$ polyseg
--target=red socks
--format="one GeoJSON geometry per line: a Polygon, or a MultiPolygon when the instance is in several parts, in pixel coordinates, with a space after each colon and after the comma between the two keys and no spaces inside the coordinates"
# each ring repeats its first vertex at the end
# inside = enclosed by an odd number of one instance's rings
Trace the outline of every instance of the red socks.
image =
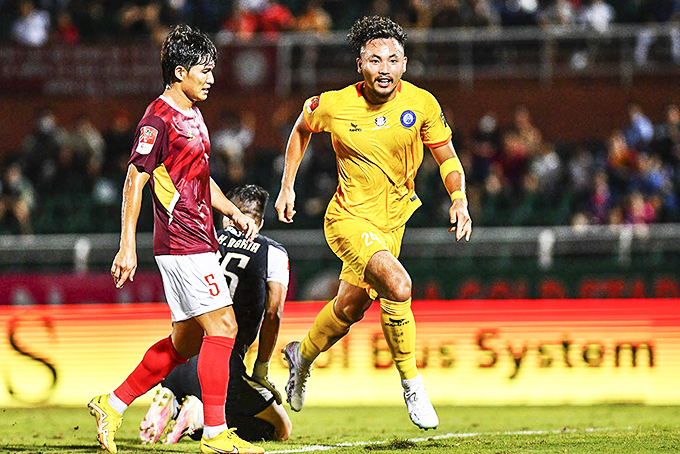
{"type": "Polygon", "coordinates": [[[145,393],[161,381],[178,365],[186,362],[187,360],[180,357],[173,345],[170,337],[159,341],[148,349],[140,363],[128,377],[114,392],[119,399],[126,404],[129,405],[138,397],[145,393]]]}
{"type": "Polygon", "coordinates": [[[219,426],[226,423],[225,407],[229,378],[229,363],[234,344],[234,339],[220,336],[204,336],[198,359],[198,375],[202,391],[202,398],[204,410],[204,426],[219,426]]]}

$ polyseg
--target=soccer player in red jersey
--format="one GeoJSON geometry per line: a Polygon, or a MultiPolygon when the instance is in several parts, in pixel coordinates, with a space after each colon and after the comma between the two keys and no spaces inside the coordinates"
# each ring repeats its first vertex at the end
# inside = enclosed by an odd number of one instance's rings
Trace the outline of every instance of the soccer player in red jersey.
{"type": "Polygon", "coordinates": [[[254,220],[242,213],[222,192],[209,175],[210,145],[207,128],[195,103],[206,99],[214,80],[213,74],[217,49],[204,33],[185,25],[178,25],[170,32],[162,45],[161,60],[165,91],[150,104],[138,125],[123,192],[120,248],[112,264],[111,273],[117,288],[134,279],[137,266],[135,235],[144,186],[150,182],[154,208],[154,253],[163,281],[166,298],[171,310],[173,325],[172,334],[149,348],[140,363],[122,384],[111,393],[95,397],[88,405],[97,425],[97,439],[105,451],[117,453],[114,436],[122,421],[122,414],[134,400],[152,388],[177,366],[198,353],[198,374],[203,394],[204,414],[204,431],[200,447],[202,453],[238,452],[243,453],[260,453],[265,451],[241,439],[226,424],[224,409],[229,378],[229,360],[237,332],[237,326],[228,287],[216,255],[218,247],[212,212],[213,207],[230,219],[251,241],[257,230],[254,220]]]}

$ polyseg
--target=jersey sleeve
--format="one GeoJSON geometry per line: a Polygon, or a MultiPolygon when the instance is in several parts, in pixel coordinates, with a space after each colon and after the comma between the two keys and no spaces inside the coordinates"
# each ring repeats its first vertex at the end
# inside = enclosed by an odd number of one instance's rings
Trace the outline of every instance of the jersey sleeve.
{"type": "Polygon", "coordinates": [[[288,255],[285,249],[280,244],[271,244],[270,242],[268,250],[267,282],[279,282],[287,288],[289,283],[289,264],[288,255]]]}
{"type": "Polygon", "coordinates": [[[425,119],[421,131],[421,136],[424,144],[430,148],[435,148],[446,144],[452,138],[452,132],[445,118],[443,111],[435,97],[428,92],[424,91],[424,107],[425,119]]]}
{"type": "Polygon", "coordinates": [[[137,128],[130,158],[127,164],[133,164],[148,174],[152,174],[155,168],[162,162],[168,151],[168,134],[166,122],[155,116],[149,116],[142,119],[137,128]]]}
{"type": "Polygon", "coordinates": [[[310,130],[315,133],[325,131],[329,125],[329,110],[331,103],[329,93],[323,93],[320,95],[311,97],[305,101],[303,109],[303,115],[305,123],[310,130]]]}

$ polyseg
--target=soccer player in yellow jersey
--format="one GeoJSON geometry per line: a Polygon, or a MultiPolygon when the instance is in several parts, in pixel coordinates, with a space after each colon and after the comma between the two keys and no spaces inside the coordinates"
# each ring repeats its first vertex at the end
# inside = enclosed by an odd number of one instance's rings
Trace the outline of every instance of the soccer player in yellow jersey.
{"type": "Polygon", "coordinates": [[[294,180],[312,133],[330,132],[337,159],[339,178],[338,188],[326,211],[324,228],[327,241],[333,251],[343,262],[338,293],[318,314],[310,331],[302,341],[289,343],[284,350],[291,375],[286,386],[287,398],[293,410],[300,411],[304,403],[306,382],[314,359],[347,334],[352,324],[360,320],[376,298],[380,302],[383,331],[402,382],[405,402],[412,422],[423,429],[437,428],[439,420],[425,389],[415,361],[415,324],[411,308],[411,277],[398,260],[405,223],[421,203],[415,192],[414,179],[423,158],[423,144],[429,148],[439,166],[444,185],[451,197],[450,219],[456,240],[469,239],[472,229],[465,193],[464,173],[451,141],[451,131],[435,98],[428,92],[401,79],[406,69],[407,59],[404,53],[406,35],[400,26],[387,18],[372,16],[358,20],[349,31],[348,40],[358,50],[357,69],[364,80],[337,91],[326,92],[307,100],[294,126],[287,144],[281,190],[275,205],[280,222],[291,223],[295,212],[294,180]]]}

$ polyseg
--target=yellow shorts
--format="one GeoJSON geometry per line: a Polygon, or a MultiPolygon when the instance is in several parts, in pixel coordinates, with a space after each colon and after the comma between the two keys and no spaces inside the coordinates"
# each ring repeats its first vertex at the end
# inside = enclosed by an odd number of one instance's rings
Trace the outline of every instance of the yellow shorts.
{"type": "Polygon", "coordinates": [[[343,262],[343,267],[340,275],[340,279],[359,287],[370,289],[370,287],[364,280],[365,269],[372,256],[377,252],[387,250],[396,257],[400,255],[401,244],[405,227],[404,225],[387,233],[368,221],[340,210],[334,210],[326,215],[324,226],[325,237],[331,249],[343,262]]]}

